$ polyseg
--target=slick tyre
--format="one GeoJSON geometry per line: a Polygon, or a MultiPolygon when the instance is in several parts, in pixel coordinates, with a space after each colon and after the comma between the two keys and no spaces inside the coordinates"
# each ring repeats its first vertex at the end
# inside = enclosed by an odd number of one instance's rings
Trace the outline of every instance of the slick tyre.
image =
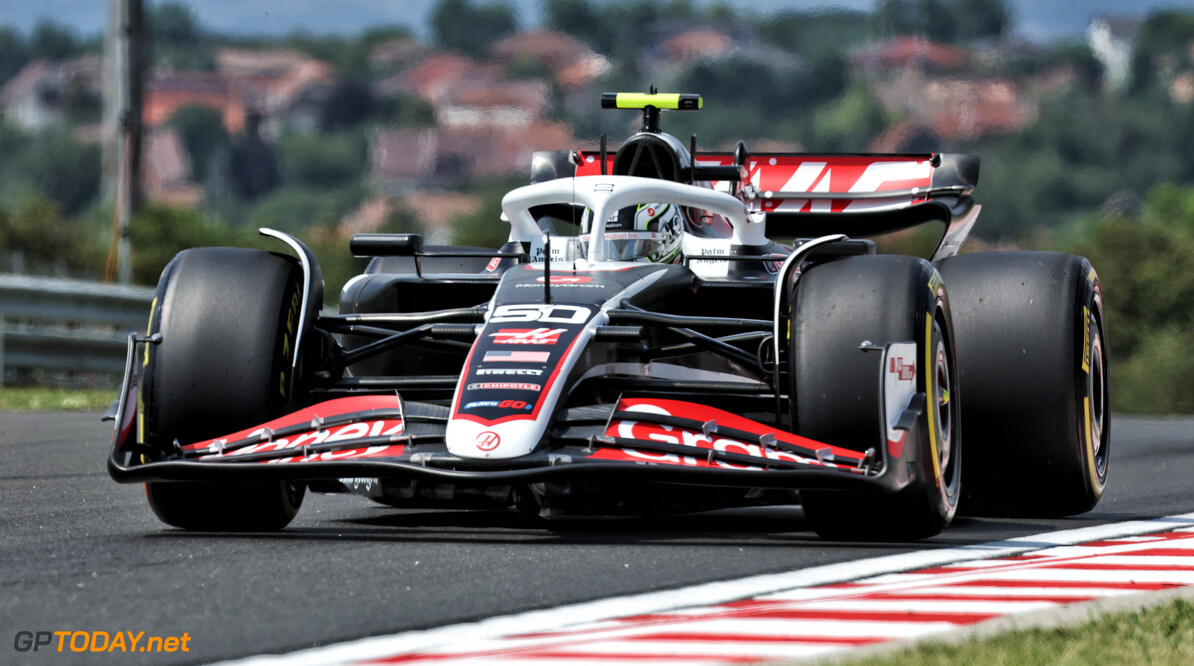
{"type": "MultiPolygon", "coordinates": [[[[162,458],[172,453],[174,441],[195,442],[234,432],[281,415],[291,403],[292,369],[301,297],[301,274],[293,261],[264,251],[235,248],[199,248],[181,252],[163,271],[152,308],[149,333],[161,335],[161,343],[147,345],[141,374],[139,440],[162,458]]],[[[166,524],[188,529],[232,531],[279,530],[291,521],[301,503],[304,486],[273,481],[225,483],[194,482],[148,483],[145,490],[154,513],[166,524]]]]}
{"type": "Polygon", "coordinates": [[[888,473],[903,487],[894,493],[818,490],[801,491],[804,513],[812,528],[823,538],[858,541],[909,541],[935,536],[954,518],[960,496],[962,448],[959,427],[960,405],[949,302],[939,275],[926,260],[905,256],[862,256],[816,265],[800,277],[792,294],[789,373],[791,379],[792,423],[797,433],[815,440],[861,451],[887,448],[880,390],[884,354],[859,348],[865,340],[878,347],[897,342],[916,343],[916,391],[925,395],[924,407],[909,434],[916,454],[888,460],[888,473]]]}
{"type": "Polygon", "coordinates": [[[951,294],[961,380],[968,396],[961,415],[968,448],[963,474],[965,493],[961,507],[965,514],[1013,517],[1056,517],[1086,512],[1097,504],[1107,481],[1110,447],[1108,364],[1102,296],[1098,277],[1086,259],[1073,255],[1043,252],[994,252],[958,256],[942,261],[940,268],[951,294]]]}

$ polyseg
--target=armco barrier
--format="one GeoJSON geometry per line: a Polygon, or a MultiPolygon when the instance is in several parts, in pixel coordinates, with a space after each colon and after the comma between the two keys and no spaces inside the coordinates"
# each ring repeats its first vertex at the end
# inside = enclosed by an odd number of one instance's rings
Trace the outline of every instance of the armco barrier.
{"type": "Polygon", "coordinates": [[[120,375],[123,371],[126,351],[126,336],[129,331],[145,329],[154,292],[153,288],[122,286],[63,279],[0,275],[0,383],[9,369],[120,375]]]}

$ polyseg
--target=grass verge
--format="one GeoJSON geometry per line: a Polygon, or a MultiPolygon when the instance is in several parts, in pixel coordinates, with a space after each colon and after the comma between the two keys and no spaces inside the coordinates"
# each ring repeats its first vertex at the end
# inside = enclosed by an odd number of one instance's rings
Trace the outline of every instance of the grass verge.
{"type": "Polygon", "coordinates": [[[1072,665],[1194,664],[1194,600],[1178,598],[1170,602],[1138,612],[1120,612],[1101,615],[1085,623],[1059,627],[1044,627],[1010,631],[991,637],[971,638],[958,642],[928,642],[895,652],[841,663],[851,666],[889,666],[911,664],[934,666],[955,666],[959,664],[978,664],[1000,666],[1072,665]]]}
{"type": "Polygon", "coordinates": [[[27,387],[11,388],[7,387],[0,389],[0,410],[19,411],[105,410],[118,397],[119,392],[112,389],[71,389],[36,387],[27,387]]]}

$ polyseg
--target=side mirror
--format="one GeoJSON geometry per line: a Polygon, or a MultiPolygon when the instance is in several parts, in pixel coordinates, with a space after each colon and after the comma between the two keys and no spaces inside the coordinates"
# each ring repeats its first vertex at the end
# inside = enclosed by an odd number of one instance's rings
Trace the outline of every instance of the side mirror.
{"type": "Polygon", "coordinates": [[[415,256],[423,253],[423,238],[421,234],[414,233],[394,234],[365,233],[355,234],[350,238],[349,247],[353,255],[359,257],[400,256],[415,256]]]}

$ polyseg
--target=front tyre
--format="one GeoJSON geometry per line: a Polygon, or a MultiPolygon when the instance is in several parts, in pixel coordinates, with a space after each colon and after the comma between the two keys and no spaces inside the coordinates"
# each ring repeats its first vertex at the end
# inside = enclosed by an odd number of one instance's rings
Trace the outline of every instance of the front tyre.
{"type": "MultiPolygon", "coordinates": [[[[301,273],[293,261],[265,251],[234,248],[199,248],[182,252],[168,264],[159,282],[151,314],[149,333],[161,333],[162,342],[146,346],[140,383],[138,441],[164,457],[172,452],[174,441],[188,443],[216,437],[262,423],[285,412],[291,403],[292,371],[302,292],[301,273]]],[[[147,483],[146,494],[152,509],[163,522],[180,528],[199,530],[248,531],[279,530],[291,521],[299,507],[306,487],[286,482],[249,481],[232,483],[198,482],[147,483]]]]}
{"type": "Polygon", "coordinates": [[[883,447],[889,459],[887,472],[903,486],[892,494],[847,491],[801,491],[804,516],[821,537],[842,540],[916,540],[936,535],[953,519],[960,495],[962,458],[959,393],[949,303],[939,275],[927,261],[905,256],[870,256],[845,259],[812,267],[797,282],[792,297],[789,373],[791,378],[792,424],[797,433],[815,440],[861,451],[883,447]],[[885,443],[887,431],[880,388],[883,354],[859,349],[864,340],[880,347],[893,343],[915,342],[916,390],[926,398],[905,446],[917,447],[913,452],[892,453],[896,449],[885,443]]]}

